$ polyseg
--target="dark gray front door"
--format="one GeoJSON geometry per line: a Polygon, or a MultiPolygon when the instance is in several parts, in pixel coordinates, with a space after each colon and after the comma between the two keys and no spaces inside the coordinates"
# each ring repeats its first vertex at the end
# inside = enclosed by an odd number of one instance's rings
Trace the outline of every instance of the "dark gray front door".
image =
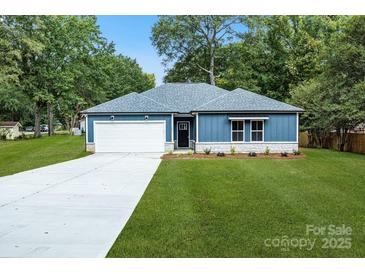
{"type": "Polygon", "coordinates": [[[178,147],[189,147],[189,122],[178,122],[178,147]]]}

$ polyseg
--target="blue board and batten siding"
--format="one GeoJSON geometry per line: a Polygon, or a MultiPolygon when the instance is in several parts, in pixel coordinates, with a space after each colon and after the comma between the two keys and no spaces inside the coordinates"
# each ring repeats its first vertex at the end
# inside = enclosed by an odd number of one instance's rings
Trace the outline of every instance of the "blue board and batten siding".
{"type": "MultiPolygon", "coordinates": [[[[274,114],[269,114],[249,115],[252,116],[264,116],[270,118],[264,121],[264,142],[297,142],[297,113],[276,113],[274,114]]],[[[207,114],[199,113],[199,142],[231,142],[231,122],[229,119],[230,114],[207,114]]],[[[110,115],[88,115],[88,123],[87,127],[88,131],[88,143],[94,143],[94,121],[110,121],[110,115]]],[[[148,114],[150,120],[166,120],[166,142],[171,142],[171,114],[148,114]]],[[[195,131],[196,127],[195,118],[175,118],[174,125],[174,141],[177,137],[177,121],[190,121],[190,139],[195,141],[195,131]]],[[[114,120],[117,121],[145,120],[145,114],[141,115],[114,115],[114,120]]],[[[245,142],[250,142],[250,120],[245,120],[245,142]]]]}
{"type": "MultiPolygon", "coordinates": [[[[283,114],[271,114],[263,115],[269,118],[268,120],[264,120],[264,142],[297,142],[297,113],[283,114]]],[[[229,114],[199,114],[199,142],[231,142],[231,122],[229,119],[229,114]]],[[[250,120],[245,120],[245,142],[250,142],[250,120]]],[[[253,116],[264,116],[262,115],[250,115],[253,116]]]]}
{"type": "MultiPolygon", "coordinates": [[[[88,131],[88,143],[93,143],[94,141],[94,126],[93,128],[94,121],[110,121],[110,115],[88,115],[88,120],[87,118],[88,123],[87,127],[88,131]]],[[[171,114],[166,114],[156,115],[148,114],[148,120],[165,120],[166,122],[166,142],[170,142],[171,140],[171,114]]],[[[114,115],[114,121],[129,121],[133,120],[136,121],[140,121],[145,120],[145,115],[114,115]]]]}

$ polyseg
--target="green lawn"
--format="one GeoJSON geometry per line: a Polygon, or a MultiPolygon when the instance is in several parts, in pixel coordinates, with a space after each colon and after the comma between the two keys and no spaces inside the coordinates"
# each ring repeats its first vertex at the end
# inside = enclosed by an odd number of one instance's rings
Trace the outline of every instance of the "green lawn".
{"type": "Polygon", "coordinates": [[[177,160],[163,161],[132,216],[109,252],[108,257],[365,257],[365,155],[338,152],[327,150],[314,150],[305,149],[306,158],[294,160],[255,159],[237,160],[226,159],[214,160],[177,160]],[[341,236],[320,236],[306,235],[306,225],[329,226],[344,224],[351,227],[353,233],[350,237],[352,246],[348,249],[339,247],[345,247],[341,236]],[[272,239],[277,244],[276,238],[283,240],[286,235],[292,244],[288,251],[279,247],[265,246],[265,239],[272,239]],[[296,247],[296,239],[315,240],[313,250],[296,247]],[[332,239],[332,248],[323,248],[324,238],[332,239]]]}
{"type": "Polygon", "coordinates": [[[56,136],[49,137],[43,136],[42,138],[17,141],[0,141],[0,176],[10,175],[19,172],[44,166],[56,163],[78,158],[88,155],[89,153],[85,151],[84,140],[84,136],[54,135],[56,136]]]}

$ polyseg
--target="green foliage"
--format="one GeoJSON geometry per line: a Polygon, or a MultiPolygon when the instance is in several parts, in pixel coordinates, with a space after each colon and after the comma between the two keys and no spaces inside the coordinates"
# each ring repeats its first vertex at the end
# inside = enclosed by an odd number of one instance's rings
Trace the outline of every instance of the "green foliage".
{"type": "Polygon", "coordinates": [[[206,155],[209,155],[211,152],[211,148],[210,147],[208,148],[204,148],[204,150],[203,150],[206,155]]]}
{"type": "MultiPolygon", "coordinates": [[[[211,84],[215,85],[215,71],[216,65],[217,49],[226,43],[232,41],[238,34],[238,30],[234,27],[244,19],[240,16],[160,16],[159,21],[152,27],[152,43],[156,48],[159,55],[164,57],[164,61],[166,64],[177,61],[181,68],[187,72],[190,76],[194,75],[193,71],[198,71],[200,76],[208,78],[211,84]]],[[[165,80],[173,80],[177,76],[172,70],[170,74],[165,80]]],[[[186,72],[183,76],[187,77],[186,72]]]]}
{"type": "Polygon", "coordinates": [[[139,92],[154,87],[155,83],[154,75],[144,73],[135,60],[115,53],[114,45],[107,42],[102,36],[95,16],[2,16],[0,22],[0,119],[10,119],[28,123],[32,111],[40,121],[45,113],[46,105],[54,107],[56,119],[66,124],[68,128],[76,126],[79,118],[80,110],[134,91],[139,92]]]}
{"type": "Polygon", "coordinates": [[[236,154],[236,148],[233,146],[230,147],[230,152],[232,155],[236,154]]]}
{"type": "Polygon", "coordinates": [[[271,154],[270,153],[270,149],[267,145],[264,151],[264,154],[267,155],[271,154]]]}
{"type": "Polygon", "coordinates": [[[342,150],[347,140],[347,133],[360,123],[365,121],[365,45],[364,41],[365,31],[365,18],[362,16],[354,16],[343,22],[342,31],[331,36],[328,40],[328,44],[323,53],[324,64],[322,66],[322,73],[294,88],[291,92],[292,97],[291,101],[295,104],[302,107],[306,110],[302,117],[302,121],[303,129],[308,130],[311,135],[310,145],[319,146],[323,146],[325,139],[331,130],[336,130],[340,138],[340,145],[339,149],[342,150]]]}

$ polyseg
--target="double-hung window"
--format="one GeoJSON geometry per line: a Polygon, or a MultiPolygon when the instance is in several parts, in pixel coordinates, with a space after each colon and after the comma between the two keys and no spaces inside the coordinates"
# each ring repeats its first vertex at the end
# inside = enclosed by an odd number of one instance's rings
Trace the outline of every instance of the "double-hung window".
{"type": "Polygon", "coordinates": [[[244,140],[244,121],[242,120],[233,120],[235,121],[231,121],[231,137],[233,142],[243,142],[244,140]]]}
{"type": "Polygon", "coordinates": [[[264,139],[264,121],[260,120],[256,121],[251,121],[251,141],[254,142],[262,142],[264,139]]]}

